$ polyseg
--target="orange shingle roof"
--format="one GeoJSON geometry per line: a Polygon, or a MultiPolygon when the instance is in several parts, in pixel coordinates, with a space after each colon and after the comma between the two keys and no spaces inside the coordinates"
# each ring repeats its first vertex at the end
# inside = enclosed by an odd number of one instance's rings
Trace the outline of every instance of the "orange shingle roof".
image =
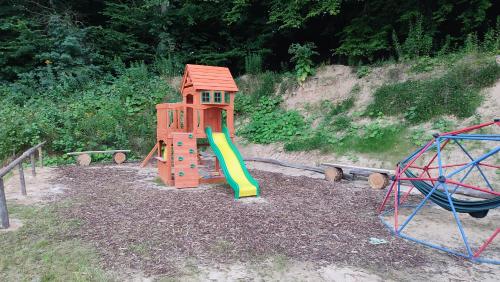
{"type": "Polygon", "coordinates": [[[192,83],[193,87],[196,91],[201,90],[213,90],[232,91],[236,92],[238,89],[236,84],[228,68],[226,67],[221,67],[201,65],[197,65],[187,64],[185,70],[182,88],[183,89],[185,84],[189,82],[192,83]]]}

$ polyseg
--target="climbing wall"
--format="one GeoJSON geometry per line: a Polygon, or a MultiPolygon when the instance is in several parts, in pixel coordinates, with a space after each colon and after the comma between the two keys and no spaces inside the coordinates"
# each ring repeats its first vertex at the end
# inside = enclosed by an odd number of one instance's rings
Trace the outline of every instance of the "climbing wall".
{"type": "Polygon", "coordinates": [[[175,187],[178,188],[197,187],[199,184],[199,179],[197,155],[197,143],[192,133],[173,133],[173,152],[174,174],[175,187]]]}

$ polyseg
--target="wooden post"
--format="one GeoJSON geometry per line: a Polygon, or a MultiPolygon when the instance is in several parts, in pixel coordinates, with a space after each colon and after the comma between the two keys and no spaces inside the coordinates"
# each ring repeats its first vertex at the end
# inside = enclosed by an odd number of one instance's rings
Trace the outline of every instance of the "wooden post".
{"type": "Polygon", "coordinates": [[[325,179],[329,181],[340,181],[343,177],[343,172],[341,168],[330,167],[326,167],[328,168],[325,168],[325,179]]]}
{"type": "Polygon", "coordinates": [[[85,154],[87,153],[78,155],[77,159],[77,163],[81,166],[89,166],[92,160],[90,154],[85,154]]]}
{"type": "Polygon", "coordinates": [[[18,166],[20,181],[20,186],[22,195],[26,196],[27,195],[26,188],[24,173],[23,168],[22,161],[18,166]]]}
{"type": "Polygon", "coordinates": [[[4,189],[3,177],[0,177],[0,228],[4,228],[6,229],[10,227],[8,212],[7,207],[5,194],[4,189]]]}
{"type": "Polygon", "coordinates": [[[38,153],[40,165],[40,167],[43,167],[43,158],[42,147],[39,147],[38,149],[38,153]]]}
{"type": "Polygon", "coordinates": [[[380,173],[371,173],[368,178],[368,182],[370,187],[377,190],[383,189],[388,186],[389,182],[389,178],[388,175],[380,173]]]}
{"type": "Polygon", "coordinates": [[[33,178],[34,177],[36,176],[36,165],[35,156],[33,152],[30,156],[31,166],[31,170],[33,178]]]}
{"type": "Polygon", "coordinates": [[[126,159],[126,154],[122,152],[117,152],[113,154],[113,159],[116,164],[122,164],[126,159]]]}

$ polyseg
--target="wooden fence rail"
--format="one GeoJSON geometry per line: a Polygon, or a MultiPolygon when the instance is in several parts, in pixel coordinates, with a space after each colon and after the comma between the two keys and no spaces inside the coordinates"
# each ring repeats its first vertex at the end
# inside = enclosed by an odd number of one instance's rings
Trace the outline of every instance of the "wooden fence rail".
{"type": "Polygon", "coordinates": [[[46,143],[43,142],[27,150],[20,156],[1,169],[0,170],[0,229],[5,228],[5,229],[10,227],[9,217],[7,207],[5,194],[3,177],[13,169],[18,166],[20,180],[20,186],[22,195],[27,196],[26,187],[23,168],[22,164],[25,159],[30,158],[31,168],[31,172],[33,176],[36,176],[36,170],[35,153],[39,152],[38,155],[40,162],[40,166],[44,167],[43,166],[42,151],[42,146],[46,143]]]}

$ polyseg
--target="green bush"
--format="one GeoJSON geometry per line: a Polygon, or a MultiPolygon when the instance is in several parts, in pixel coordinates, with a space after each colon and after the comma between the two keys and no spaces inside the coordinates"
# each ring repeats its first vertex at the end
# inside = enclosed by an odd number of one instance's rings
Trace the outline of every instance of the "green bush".
{"type": "Polygon", "coordinates": [[[313,66],[312,57],[319,54],[315,50],[316,46],[313,42],[308,42],[302,45],[297,43],[291,44],[288,51],[292,55],[291,62],[295,62],[295,72],[298,83],[303,83],[307,77],[313,75],[315,71],[313,66]]]}
{"type": "Polygon", "coordinates": [[[371,70],[368,66],[361,66],[356,69],[356,74],[358,78],[362,78],[370,74],[371,70]]]}
{"type": "Polygon", "coordinates": [[[414,20],[409,22],[409,29],[407,37],[401,47],[402,48],[403,56],[406,58],[417,58],[421,56],[425,56],[430,55],[433,39],[430,33],[424,29],[424,24],[422,15],[417,15],[414,20]]]}
{"type": "Polygon", "coordinates": [[[286,142],[284,148],[289,151],[300,151],[319,150],[327,152],[345,153],[349,151],[367,153],[374,153],[388,151],[395,147],[401,140],[401,133],[404,129],[392,123],[384,122],[381,118],[372,122],[361,126],[356,124],[347,112],[354,106],[354,96],[337,104],[332,104],[326,101],[322,104],[323,114],[318,126],[314,129],[310,129],[286,142]]]}
{"type": "Polygon", "coordinates": [[[346,118],[346,116],[342,116],[338,117],[338,115],[346,112],[354,106],[354,101],[356,100],[352,97],[346,99],[339,103],[333,104],[329,101],[323,101],[322,104],[322,112],[323,118],[321,122],[319,127],[325,126],[331,122],[333,118],[337,117],[337,118],[346,118]]]}
{"type": "Polygon", "coordinates": [[[251,113],[250,122],[238,130],[237,134],[242,136],[253,142],[258,143],[266,144],[274,142],[291,140],[291,138],[301,134],[305,130],[306,126],[303,116],[296,111],[288,111],[278,108],[282,100],[278,97],[263,97],[258,100],[258,108],[251,113]]]}
{"type": "Polygon", "coordinates": [[[465,118],[474,114],[482,99],[480,94],[480,90],[493,84],[500,76],[500,67],[495,61],[479,59],[470,59],[464,63],[461,63],[452,67],[446,74],[441,77],[427,80],[411,81],[400,83],[384,85],[375,91],[375,97],[374,101],[368,108],[368,112],[381,112],[387,115],[404,114],[407,121],[414,122],[419,122],[426,121],[438,116],[448,114],[461,118],[465,118]]]}
{"type": "Polygon", "coordinates": [[[62,87],[41,92],[45,88],[36,88],[28,91],[40,91],[40,95],[23,101],[16,98],[19,91],[16,84],[9,87],[0,87],[0,94],[2,106],[0,110],[0,161],[33,145],[44,140],[48,142],[46,147],[50,153],[60,154],[70,151],[117,148],[129,148],[140,154],[146,153],[154,143],[155,137],[156,112],[155,105],[165,100],[172,101],[178,99],[177,92],[168,85],[163,78],[153,74],[142,64],[136,64],[124,70],[124,74],[114,79],[110,82],[100,81],[89,83],[77,91],[70,93],[62,87]]]}
{"type": "Polygon", "coordinates": [[[262,71],[262,65],[263,63],[262,54],[252,53],[245,56],[245,70],[247,74],[251,74],[256,75],[261,73],[262,71]]]}
{"type": "Polygon", "coordinates": [[[259,106],[258,102],[261,97],[270,97],[276,95],[276,84],[282,81],[280,75],[273,72],[266,72],[253,76],[248,77],[245,81],[239,80],[238,83],[240,91],[235,98],[235,113],[242,115],[247,115],[253,113],[259,106]]]}

